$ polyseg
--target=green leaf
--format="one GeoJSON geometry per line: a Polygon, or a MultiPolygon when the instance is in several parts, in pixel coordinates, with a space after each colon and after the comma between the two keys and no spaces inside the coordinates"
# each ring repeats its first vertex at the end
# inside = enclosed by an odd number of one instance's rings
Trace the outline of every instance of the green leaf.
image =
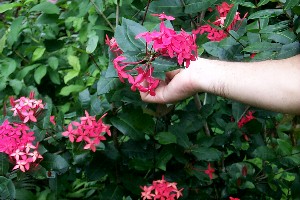
{"type": "Polygon", "coordinates": [[[137,39],[135,38],[138,34],[143,32],[147,32],[147,29],[138,23],[128,19],[123,18],[122,20],[122,24],[121,26],[117,26],[115,34],[115,38],[119,46],[124,52],[129,51],[138,51],[145,50],[145,41],[142,37],[137,39]]]}
{"type": "Polygon", "coordinates": [[[161,144],[165,145],[175,143],[177,143],[177,139],[176,136],[169,132],[161,132],[157,134],[157,136],[156,134],[154,138],[161,144]]]}
{"type": "Polygon", "coordinates": [[[9,85],[13,88],[15,94],[18,95],[19,95],[20,92],[22,88],[23,84],[23,82],[19,80],[15,79],[9,81],[9,85]]]}
{"type": "Polygon", "coordinates": [[[33,11],[42,12],[48,14],[59,14],[60,10],[59,9],[56,5],[46,1],[47,2],[43,2],[33,7],[28,11],[31,12],[35,12],[33,11]]]}
{"type": "Polygon", "coordinates": [[[261,10],[253,13],[247,18],[250,19],[265,18],[269,18],[276,17],[284,13],[283,10],[284,9],[263,9],[265,10],[261,10]]]}
{"type": "Polygon", "coordinates": [[[3,75],[5,77],[9,77],[9,75],[10,75],[16,70],[17,64],[15,60],[7,57],[7,58],[0,60],[0,69],[1,75],[3,75]]]}
{"type": "Polygon", "coordinates": [[[260,1],[257,5],[257,7],[259,7],[268,3],[270,0],[260,0],[260,1]]]}
{"type": "Polygon", "coordinates": [[[94,36],[89,37],[87,44],[86,51],[88,54],[93,53],[97,46],[97,45],[99,38],[97,35],[92,35],[94,36]]]}
{"type": "Polygon", "coordinates": [[[187,0],[185,3],[185,8],[184,12],[189,14],[194,13],[200,12],[205,10],[214,5],[214,4],[217,0],[187,0]]]}
{"type": "Polygon", "coordinates": [[[177,66],[177,61],[173,59],[168,59],[161,57],[159,57],[155,59],[152,63],[152,64],[154,68],[154,72],[164,72],[171,71],[171,70],[176,68],[177,66]]]}
{"type": "Polygon", "coordinates": [[[68,96],[69,94],[75,92],[73,93],[77,93],[85,89],[85,86],[81,85],[68,85],[70,86],[66,86],[62,88],[59,94],[63,96],[68,96]]]}
{"type": "Polygon", "coordinates": [[[49,153],[47,153],[43,155],[43,159],[41,163],[41,165],[45,167],[48,170],[54,170],[60,172],[64,172],[68,169],[69,165],[65,159],[62,156],[49,153]]]}
{"type": "Polygon", "coordinates": [[[275,42],[283,44],[288,44],[294,42],[296,40],[296,36],[293,31],[288,30],[281,32],[277,32],[270,34],[271,35],[267,38],[274,41],[275,42]]]}
{"type": "Polygon", "coordinates": [[[97,10],[98,8],[100,12],[103,12],[104,10],[104,5],[103,0],[94,0],[95,5],[97,8],[97,10]]]}
{"type": "Polygon", "coordinates": [[[285,4],[284,5],[284,10],[286,10],[291,9],[299,4],[300,0],[286,0],[285,4]]]}
{"type": "Polygon", "coordinates": [[[121,83],[119,79],[120,78],[106,78],[102,76],[101,78],[100,76],[100,79],[97,84],[97,94],[99,95],[104,94],[110,92],[110,91],[115,89],[121,85],[121,83]]]}
{"type": "Polygon", "coordinates": [[[277,24],[269,25],[260,30],[259,33],[272,33],[284,30],[284,29],[288,29],[290,21],[289,20],[285,20],[285,21],[278,22],[277,24]]]}
{"type": "Polygon", "coordinates": [[[87,109],[89,107],[91,100],[91,98],[88,88],[79,93],[79,100],[83,109],[87,109]]]}
{"type": "Polygon", "coordinates": [[[20,80],[21,80],[25,77],[26,77],[27,74],[35,68],[36,68],[41,64],[35,64],[33,65],[27,66],[20,70],[17,74],[16,78],[20,80]]]}
{"type": "Polygon", "coordinates": [[[256,8],[256,6],[251,2],[241,2],[240,5],[246,7],[252,8],[256,8]]]}
{"type": "Polygon", "coordinates": [[[164,171],[166,171],[166,166],[169,161],[170,161],[173,156],[170,149],[168,148],[164,148],[157,156],[157,160],[156,167],[164,171]]]}
{"type": "Polygon", "coordinates": [[[281,49],[282,45],[278,43],[263,42],[257,43],[251,44],[242,50],[247,52],[256,53],[266,51],[277,51],[281,49]]]}
{"type": "Polygon", "coordinates": [[[0,199],[15,199],[16,191],[15,192],[15,187],[12,181],[11,180],[6,178],[2,176],[0,176],[0,199]]]}
{"type": "Polygon", "coordinates": [[[7,30],[0,40],[0,53],[1,55],[5,47],[5,45],[7,38],[7,32],[8,34],[7,30]]]}
{"type": "Polygon", "coordinates": [[[33,62],[41,58],[43,55],[46,49],[44,48],[46,47],[38,47],[38,49],[37,47],[33,53],[32,59],[32,63],[33,62]]]}
{"type": "Polygon", "coordinates": [[[198,160],[211,161],[216,161],[220,160],[221,156],[222,156],[222,152],[214,148],[204,147],[194,147],[191,149],[191,153],[195,156],[196,156],[198,160]]]}
{"type": "Polygon", "coordinates": [[[54,56],[50,57],[49,56],[48,63],[49,65],[53,70],[57,70],[59,63],[58,59],[56,58],[58,57],[52,57],[54,56]]]}
{"type": "Polygon", "coordinates": [[[3,13],[16,7],[18,7],[22,6],[22,4],[18,2],[13,2],[15,3],[5,3],[0,5],[0,13],[3,13]]]}
{"type": "Polygon", "coordinates": [[[224,27],[226,28],[232,24],[230,23],[232,23],[238,9],[239,4],[234,4],[230,10],[227,15],[224,23],[224,27]]]}
{"type": "Polygon", "coordinates": [[[10,47],[18,40],[19,34],[22,29],[22,23],[25,18],[24,16],[19,16],[18,18],[14,19],[10,27],[10,30],[7,37],[7,43],[10,47]]]}
{"type": "Polygon", "coordinates": [[[237,102],[233,102],[232,105],[232,114],[235,120],[236,121],[240,120],[244,113],[245,113],[247,106],[241,103],[237,102]]]}
{"type": "Polygon", "coordinates": [[[291,57],[296,55],[300,53],[300,45],[298,41],[297,41],[295,42],[294,42],[290,44],[283,45],[278,54],[276,58],[278,59],[282,59],[291,57]]]}
{"type": "Polygon", "coordinates": [[[79,59],[78,57],[73,55],[69,55],[68,58],[68,63],[72,66],[74,70],[79,72],[81,68],[79,59]]]}
{"type": "Polygon", "coordinates": [[[34,78],[37,84],[40,84],[41,83],[41,79],[46,75],[47,71],[47,67],[44,65],[39,66],[35,71],[34,74],[34,78]]]}
{"type": "Polygon", "coordinates": [[[260,146],[254,150],[253,155],[255,157],[261,158],[263,160],[271,160],[275,158],[276,156],[274,152],[274,151],[266,146],[260,146]]]}
{"type": "Polygon", "coordinates": [[[163,13],[163,12],[168,15],[174,16],[174,17],[183,15],[183,10],[184,8],[182,4],[181,0],[161,0],[159,1],[155,1],[151,2],[150,6],[149,7],[149,11],[153,13],[163,13]]]}
{"type": "Polygon", "coordinates": [[[0,176],[5,176],[9,169],[9,160],[7,155],[1,152],[0,153],[0,176]]]}
{"type": "Polygon", "coordinates": [[[69,70],[68,72],[64,77],[64,82],[67,83],[72,79],[78,76],[79,75],[79,71],[75,70],[69,70]]]}

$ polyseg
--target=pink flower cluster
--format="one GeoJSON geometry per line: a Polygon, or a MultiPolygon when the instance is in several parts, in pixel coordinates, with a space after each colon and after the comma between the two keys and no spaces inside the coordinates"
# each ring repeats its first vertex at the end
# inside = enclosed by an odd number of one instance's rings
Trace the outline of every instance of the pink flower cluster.
{"type": "Polygon", "coordinates": [[[29,170],[30,166],[38,160],[41,160],[43,157],[39,154],[37,150],[36,150],[38,145],[33,145],[32,143],[35,139],[34,134],[26,124],[11,123],[7,120],[5,120],[0,127],[0,151],[9,155],[13,160],[16,164],[13,169],[19,169],[24,172],[29,170]]]}
{"type": "Polygon", "coordinates": [[[241,118],[238,122],[238,127],[241,128],[247,123],[252,120],[256,118],[253,116],[254,112],[255,111],[248,111],[246,115],[241,118]]]}
{"type": "Polygon", "coordinates": [[[123,54],[116,41],[115,38],[110,39],[106,35],[106,43],[109,47],[116,57],[113,61],[114,68],[116,69],[118,75],[121,82],[124,82],[124,79],[128,79],[128,82],[132,85],[131,90],[135,92],[137,88],[140,92],[149,92],[153,97],[155,94],[155,90],[159,84],[160,80],[154,77],[153,76],[154,67],[153,67],[151,62],[156,58],[160,56],[166,56],[172,58],[176,57],[179,64],[182,65],[185,61],[187,68],[190,64],[190,60],[196,60],[197,56],[197,46],[195,42],[196,38],[196,34],[189,34],[183,30],[178,33],[174,30],[165,26],[164,20],[174,20],[174,17],[163,14],[154,14],[154,16],[158,16],[161,20],[160,27],[160,31],[145,32],[137,35],[136,39],[140,38],[144,38],[146,41],[146,58],[142,60],[135,62],[126,62],[127,58],[121,54],[123,54]],[[149,50],[148,47],[152,47],[149,50]]]}
{"type": "Polygon", "coordinates": [[[180,196],[182,196],[182,192],[183,188],[179,190],[178,189],[176,185],[178,184],[175,182],[170,183],[164,179],[164,177],[163,175],[161,180],[159,180],[153,181],[152,185],[150,186],[140,186],[143,191],[141,192],[141,196],[143,199],[143,200],[147,199],[160,200],[172,200],[179,199],[180,196]]]}
{"type": "Polygon", "coordinates": [[[43,105],[42,100],[38,100],[34,99],[34,92],[30,92],[29,98],[25,97],[21,97],[20,99],[14,100],[14,98],[12,97],[10,97],[10,103],[12,107],[11,110],[13,111],[13,115],[15,116],[18,115],[21,121],[22,119],[23,123],[26,123],[30,121],[34,122],[38,122],[37,121],[36,117],[41,113],[44,108],[44,103],[43,105]]]}
{"type": "MultiPolygon", "coordinates": [[[[237,22],[245,18],[247,14],[242,18],[240,17],[240,13],[238,12],[236,12],[233,21],[226,29],[227,30],[219,30],[215,28],[208,24],[200,26],[195,32],[201,34],[208,33],[208,34],[207,38],[212,41],[219,41],[227,37],[228,36],[228,32],[234,28],[237,24],[237,22]]],[[[228,13],[233,5],[234,4],[228,4],[227,2],[223,2],[221,5],[217,5],[216,8],[217,12],[218,10],[219,15],[216,20],[212,23],[215,25],[222,28],[224,27],[224,23],[226,19],[228,13]]]]}
{"type": "Polygon", "coordinates": [[[174,30],[165,26],[164,19],[170,20],[174,20],[175,18],[171,16],[168,16],[164,14],[154,14],[154,16],[158,16],[161,20],[160,27],[160,31],[147,32],[139,34],[135,37],[138,38],[143,37],[148,45],[149,47],[152,43],[152,47],[156,53],[163,56],[167,56],[171,58],[176,57],[179,64],[182,65],[185,60],[186,63],[186,67],[189,67],[191,61],[196,60],[197,56],[197,46],[195,42],[196,38],[196,34],[189,34],[183,30],[178,33],[174,30]]]}
{"type": "Polygon", "coordinates": [[[103,135],[106,133],[110,136],[111,136],[110,127],[102,122],[102,120],[106,115],[106,114],[101,117],[98,121],[96,120],[95,116],[90,116],[88,112],[86,110],[85,112],[85,116],[80,118],[80,122],[78,122],[74,121],[69,124],[67,130],[61,134],[64,135],[62,136],[68,137],[71,142],[85,142],[84,150],[85,149],[89,149],[93,151],[94,153],[96,150],[96,145],[100,144],[101,141],[106,140],[105,136],[103,135]]]}

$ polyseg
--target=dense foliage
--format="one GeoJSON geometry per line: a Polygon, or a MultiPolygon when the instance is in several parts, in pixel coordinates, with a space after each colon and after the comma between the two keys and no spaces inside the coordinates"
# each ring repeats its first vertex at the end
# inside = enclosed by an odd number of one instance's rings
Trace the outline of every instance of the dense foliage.
{"type": "Polygon", "coordinates": [[[176,104],[160,105],[143,103],[138,92],[132,90],[149,91],[155,96],[155,87],[166,71],[182,67],[183,61],[193,60],[198,56],[241,62],[253,62],[262,60],[287,58],[299,53],[300,13],[300,0],[152,0],[40,0],[17,0],[0,2],[0,123],[0,199],[127,199],[143,199],[141,195],[151,197],[165,189],[175,198],[188,199],[300,199],[300,175],[300,120],[295,116],[266,111],[206,93],[196,95],[176,104]],[[151,40],[146,36],[164,33],[162,37],[151,40]],[[142,80],[149,82],[149,88],[145,88],[140,84],[142,80]],[[166,42],[165,37],[176,40],[171,44],[166,42]],[[125,58],[115,60],[122,54],[125,58]],[[183,40],[189,43],[178,43],[183,40]]]}

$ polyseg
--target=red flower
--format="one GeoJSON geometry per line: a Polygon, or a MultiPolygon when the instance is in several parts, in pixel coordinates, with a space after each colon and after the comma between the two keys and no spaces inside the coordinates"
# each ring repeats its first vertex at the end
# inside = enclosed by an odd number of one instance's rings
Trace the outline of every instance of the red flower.
{"type": "Polygon", "coordinates": [[[215,171],[215,170],[213,167],[212,169],[210,164],[209,162],[207,170],[205,170],[205,172],[209,177],[211,180],[213,178],[213,174],[215,171]]]}
{"type": "Polygon", "coordinates": [[[241,200],[239,198],[229,197],[229,200],[241,200]]]}

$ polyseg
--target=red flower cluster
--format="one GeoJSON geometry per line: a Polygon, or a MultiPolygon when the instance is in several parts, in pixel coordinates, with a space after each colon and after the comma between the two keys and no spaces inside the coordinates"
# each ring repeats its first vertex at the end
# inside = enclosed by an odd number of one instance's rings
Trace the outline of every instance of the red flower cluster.
{"type": "Polygon", "coordinates": [[[178,34],[175,30],[165,27],[164,19],[170,20],[174,20],[175,18],[171,16],[168,16],[164,14],[154,14],[154,16],[158,16],[161,20],[160,27],[160,31],[147,32],[139,34],[135,37],[138,38],[143,37],[149,47],[152,43],[152,47],[156,53],[163,56],[167,56],[171,58],[176,57],[179,64],[182,65],[185,60],[187,68],[190,64],[190,60],[194,61],[197,57],[197,46],[195,42],[197,36],[193,33],[189,34],[182,29],[178,34]]]}
{"type": "Polygon", "coordinates": [[[124,82],[124,79],[128,79],[128,82],[132,85],[131,88],[134,92],[137,88],[141,92],[149,92],[153,97],[155,94],[155,90],[159,83],[159,79],[152,76],[154,69],[151,62],[157,57],[162,56],[166,56],[172,58],[177,57],[178,64],[182,65],[185,60],[187,68],[190,64],[190,60],[196,60],[197,56],[197,46],[195,42],[196,36],[195,34],[189,34],[183,30],[178,33],[174,30],[166,27],[164,21],[165,19],[170,20],[174,20],[174,17],[163,14],[154,14],[154,16],[158,16],[161,20],[160,27],[160,31],[145,32],[137,35],[136,38],[144,38],[146,41],[146,58],[142,60],[135,62],[126,62],[126,57],[122,55],[123,53],[116,42],[114,38],[110,39],[106,35],[106,44],[108,44],[111,51],[115,53],[116,57],[113,61],[113,64],[121,81],[124,82]],[[148,47],[152,47],[149,50],[148,47]]]}
{"type": "Polygon", "coordinates": [[[38,145],[33,145],[32,143],[35,139],[34,134],[26,124],[11,123],[7,120],[5,120],[0,127],[0,151],[9,155],[13,160],[16,164],[13,169],[19,169],[24,172],[29,169],[31,164],[36,162],[39,159],[44,158],[39,154],[37,150],[36,150],[38,145]]]}
{"type": "MultiPolygon", "coordinates": [[[[241,19],[240,14],[241,13],[237,12],[236,13],[233,20],[233,22],[226,28],[226,32],[225,30],[219,30],[215,28],[208,24],[201,26],[195,31],[195,33],[204,34],[204,33],[208,33],[208,34],[207,38],[212,41],[219,41],[227,37],[228,34],[226,33],[228,32],[234,28],[236,26],[237,22],[245,18],[247,16],[246,15],[242,18],[241,19]]],[[[224,23],[226,19],[228,13],[233,5],[234,4],[228,4],[227,2],[223,2],[221,5],[217,5],[216,8],[219,14],[219,17],[213,23],[213,24],[222,28],[224,27],[224,23]]]]}
{"type": "Polygon", "coordinates": [[[34,92],[30,92],[29,98],[25,97],[21,97],[20,99],[14,100],[14,98],[12,97],[10,97],[10,103],[12,107],[11,110],[13,111],[13,115],[15,116],[18,115],[20,119],[21,121],[22,119],[23,123],[27,123],[29,121],[36,122],[37,120],[36,118],[41,112],[44,108],[44,103],[43,105],[42,100],[38,100],[34,99],[34,92]]]}
{"type": "Polygon", "coordinates": [[[102,122],[103,117],[107,116],[106,115],[105,113],[97,122],[95,116],[89,116],[89,112],[85,111],[85,117],[81,117],[80,119],[80,123],[75,121],[69,124],[67,130],[61,134],[64,135],[62,136],[69,137],[70,142],[83,142],[84,140],[85,144],[84,149],[89,149],[93,151],[94,153],[96,150],[96,145],[100,144],[101,141],[106,139],[104,135],[106,132],[111,137],[111,133],[109,129],[110,127],[102,122]]]}
{"type": "Polygon", "coordinates": [[[253,116],[254,111],[253,113],[253,111],[248,111],[246,115],[241,118],[238,122],[238,127],[241,128],[247,123],[252,120],[256,118],[253,116]]]}
{"type": "Polygon", "coordinates": [[[143,200],[147,199],[160,200],[173,200],[178,199],[181,195],[182,197],[182,192],[183,188],[179,190],[177,188],[177,183],[175,182],[170,183],[165,180],[163,175],[161,180],[159,180],[153,181],[152,185],[147,187],[148,186],[140,186],[143,191],[141,192],[141,196],[143,199],[143,200]]]}

